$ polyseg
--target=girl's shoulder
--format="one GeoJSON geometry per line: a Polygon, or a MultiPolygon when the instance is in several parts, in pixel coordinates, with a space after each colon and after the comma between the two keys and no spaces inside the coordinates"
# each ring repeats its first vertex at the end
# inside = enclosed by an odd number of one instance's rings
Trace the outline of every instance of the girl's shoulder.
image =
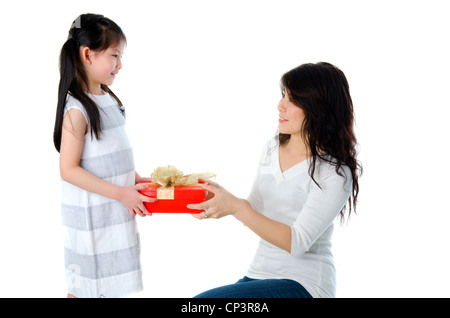
{"type": "Polygon", "coordinates": [[[66,104],[64,110],[64,114],[71,109],[76,109],[80,111],[83,114],[86,119],[87,120],[88,120],[88,116],[85,108],[81,102],[76,98],[69,94],[67,95],[66,104]]]}
{"type": "Polygon", "coordinates": [[[68,94],[66,100],[66,108],[74,106],[83,107],[84,109],[84,107],[80,101],[72,95],[68,94]]]}

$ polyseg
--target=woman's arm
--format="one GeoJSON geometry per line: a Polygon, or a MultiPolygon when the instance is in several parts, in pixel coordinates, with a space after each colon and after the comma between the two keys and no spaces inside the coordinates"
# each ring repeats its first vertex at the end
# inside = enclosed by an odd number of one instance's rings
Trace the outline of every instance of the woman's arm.
{"type": "Polygon", "coordinates": [[[266,241],[290,253],[291,253],[291,228],[287,225],[269,218],[265,216],[253,209],[248,201],[243,199],[237,199],[241,201],[241,207],[235,213],[231,214],[253,231],[253,232],[266,241]]]}
{"type": "Polygon", "coordinates": [[[291,251],[291,228],[287,225],[271,219],[254,210],[247,200],[237,198],[222,187],[215,183],[208,181],[211,185],[203,185],[206,190],[214,194],[214,198],[199,204],[190,204],[187,208],[205,210],[205,213],[197,214],[193,214],[194,217],[202,219],[207,218],[220,218],[228,215],[232,215],[248,227],[256,234],[268,242],[290,253],[291,251]]]}
{"type": "Polygon", "coordinates": [[[318,172],[318,176],[317,180],[321,187],[320,188],[312,181],[307,200],[303,205],[301,212],[291,226],[292,236],[291,254],[298,256],[306,252],[336,219],[348,200],[351,193],[352,185],[351,173],[349,168],[343,165],[343,171],[347,177],[343,177],[337,174],[333,165],[326,167],[321,167],[318,172]]]}
{"type": "Polygon", "coordinates": [[[79,110],[75,109],[71,109],[64,115],[60,154],[60,173],[62,178],[66,181],[74,185],[87,191],[120,201],[127,207],[132,214],[136,213],[142,216],[149,214],[142,202],[154,202],[151,198],[141,195],[138,191],[147,186],[140,185],[125,187],[118,186],[103,180],[95,176],[84,169],[79,165],[80,160],[84,143],[84,137],[87,130],[87,123],[85,118],[79,110]]]}
{"type": "Polygon", "coordinates": [[[214,198],[199,204],[188,205],[189,208],[205,210],[205,213],[193,215],[198,218],[220,218],[227,215],[232,215],[263,239],[295,256],[301,255],[307,251],[334,221],[348,200],[351,189],[350,171],[347,166],[343,168],[347,178],[340,176],[334,171],[334,167],[322,170],[319,180],[322,188],[320,188],[314,183],[300,214],[291,226],[273,220],[254,210],[248,201],[236,197],[217,184],[205,185],[206,190],[214,193],[214,198]]]}

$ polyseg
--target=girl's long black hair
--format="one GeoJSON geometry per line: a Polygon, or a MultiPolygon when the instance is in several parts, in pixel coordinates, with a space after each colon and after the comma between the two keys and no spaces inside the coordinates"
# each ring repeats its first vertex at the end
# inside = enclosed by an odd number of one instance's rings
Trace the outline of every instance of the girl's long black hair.
{"type": "MultiPolygon", "coordinates": [[[[316,64],[310,63],[301,65],[284,74],[281,80],[281,89],[286,92],[293,103],[304,111],[305,118],[301,128],[302,135],[312,155],[312,161],[309,169],[309,173],[314,182],[320,186],[314,178],[314,174],[317,160],[326,161],[333,165],[339,175],[345,176],[341,169],[344,164],[350,168],[353,183],[351,196],[348,201],[350,214],[352,210],[356,210],[357,199],[359,191],[358,177],[362,174],[362,167],[357,158],[357,140],[354,133],[354,112],[347,79],[342,71],[330,63],[322,62],[316,64]]],[[[291,135],[279,133],[278,140],[280,145],[287,143],[291,135]]],[[[340,214],[344,218],[345,205],[340,214]]]]}
{"type": "MultiPolygon", "coordinates": [[[[101,52],[122,41],[126,42],[126,38],[122,30],[116,23],[102,15],[94,14],[81,14],[73,23],[70,29],[68,37],[61,50],[60,57],[60,79],[58,93],[58,98],[53,139],[55,148],[59,153],[61,144],[62,126],[65,106],[68,94],[79,100],[85,108],[88,118],[88,124],[90,128],[91,138],[94,136],[98,139],[101,133],[100,118],[100,113],[98,107],[92,99],[86,94],[85,89],[89,89],[89,84],[87,76],[82,64],[79,51],[81,46],[88,46],[91,50],[101,52]]],[[[102,90],[110,94],[117,102],[120,108],[122,104],[118,97],[105,84],[101,85],[102,90]]]]}

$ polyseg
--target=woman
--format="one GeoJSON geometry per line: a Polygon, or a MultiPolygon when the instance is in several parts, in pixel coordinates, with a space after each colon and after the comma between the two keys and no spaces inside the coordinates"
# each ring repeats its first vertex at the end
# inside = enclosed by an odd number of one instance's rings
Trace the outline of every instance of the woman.
{"type": "Polygon", "coordinates": [[[336,282],[331,243],[334,222],[339,213],[343,219],[346,209],[350,213],[355,210],[359,190],[358,179],[362,169],[356,158],[356,140],[353,130],[353,107],[346,78],[342,71],[329,63],[322,62],[315,64],[304,64],[284,74],[281,80],[282,98],[278,104],[279,116],[278,135],[266,144],[262,154],[257,175],[248,200],[239,199],[214,182],[204,187],[215,196],[200,204],[191,204],[189,208],[205,210],[197,218],[220,218],[231,214],[262,238],[246,276],[234,284],[216,288],[202,293],[195,297],[240,297],[244,298],[295,297],[335,297],[336,282]]]}

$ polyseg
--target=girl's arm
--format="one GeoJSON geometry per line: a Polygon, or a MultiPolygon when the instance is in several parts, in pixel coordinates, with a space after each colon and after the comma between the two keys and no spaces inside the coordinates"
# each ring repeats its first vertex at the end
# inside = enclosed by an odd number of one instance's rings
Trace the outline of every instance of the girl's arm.
{"type": "Polygon", "coordinates": [[[136,172],[138,171],[135,171],[135,184],[136,184],[141,181],[142,177],[136,172]]]}
{"type": "Polygon", "coordinates": [[[290,253],[291,251],[291,228],[287,225],[271,219],[254,210],[247,200],[237,198],[222,187],[213,182],[208,181],[209,185],[203,185],[206,190],[214,194],[214,198],[199,204],[190,204],[187,208],[195,209],[206,210],[206,213],[194,214],[192,215],[197,218],[205,218],[207,213],[207,218],[220,218],[231,214],[248,227],[260,237],[270,243],[290,253]]]}
{"type": "Polygon", "coordinates": [[[84,142],[84,137],[87,131],[87,123],[83,114],[78,109],[71,109],[64,115],[60,154],[60,173],[62,178],[66,181],[74,185],[87,191],[101,195],[122,202],[129,210],[133,214],[137,213],[142,216],[149,213],[142,202],[152,202],[155,200],[142,195],[137,191],[147,187],[143,185],[130,186],[126,187],[118,186],[103,180],[95,176],[79,166],[84,142]]]}
{"type": "Polygon", "coordinates": [[[141,177],[135,170],[135,182],[136,184],[140,182],[151,182],[151,178],[149,178],[141,177]]]}

